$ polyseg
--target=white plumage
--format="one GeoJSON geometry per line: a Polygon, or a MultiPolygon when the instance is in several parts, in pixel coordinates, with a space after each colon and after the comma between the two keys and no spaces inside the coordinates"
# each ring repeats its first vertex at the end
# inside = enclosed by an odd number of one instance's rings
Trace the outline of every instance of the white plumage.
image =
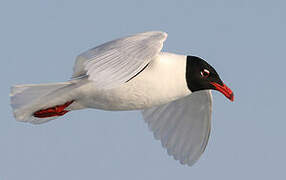
{"type": "Polygon", "coordinates": [[[205,91],[200,91],[186,97],[176,100],[165,105],[163,105],[141,111],[145,120],[148,124],[151,131],[153,131],[155,138],[161,140],[162,146],[167,149],[168,154],[173,156],[177,160],[178,160],[183,164],[193,165],[199,158],[204,151],[206,147],[208,140],[211,128],[211,124],[212,98],[211,94],[209,90],[205,91]]]}
{"type": "Polygon", "coordinates": [[[93,80],[96,85],[101,88],[109,88],[115,87],[125,82],[135,75],[153,59],[161,50],[163,46],[163,42],[167,39],[167,34],[163,32],[147,32],[145,33],[141,33],[134,36],[131,36],[108,42],[104,44],[83,53],[78,56],[77,58],[73,76],[74,78],[84,75],[82,76],[89,75],[88,79],[93,80]]]}
{"type": "Polygon", "coordinates": [[[210,127],[212,100],[210,91],[200,91],[193,94],[189,89],[185,78],[186,70],[186,56],[160,52],[167,37],[167,34],[163,32],[146,32],[123,38],[109,42],[87,51],[79,55],[75,63],[74,70],[73,79],[67,82],[35,85],[22,85],[14,86],[11,91],[11,103],[15,117],[18,121],[29,122],[35,124],[44,123],[57,117],[37,118],[33,115],[36,111],[47,108],[52,107],[72,101],[72,104],[65,109],[68,110],[74,110],[88,108],[95,108],[107,110],[142,110],[143,116],[150,128],[154,133],[155,138],[161,140],[163,146],[167,149],[168,153],[183,164],[192,165],[200,156],[205,149],[210,131],[210,127]]]}

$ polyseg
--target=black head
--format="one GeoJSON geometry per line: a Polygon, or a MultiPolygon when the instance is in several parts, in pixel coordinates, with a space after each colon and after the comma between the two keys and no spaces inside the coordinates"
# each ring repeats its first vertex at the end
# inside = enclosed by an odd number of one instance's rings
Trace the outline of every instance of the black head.
{"type": "Polygon", "coordinates": [[[186,77],[187,84],[189,89],[193,92],[201,90],[206,90],[210,89],[217,90],[224,94],[226,97],[232,101],[234,97],[232,92],[223,82],[214,68],[201,58],[194,56],[187,56],[186,77]]]}

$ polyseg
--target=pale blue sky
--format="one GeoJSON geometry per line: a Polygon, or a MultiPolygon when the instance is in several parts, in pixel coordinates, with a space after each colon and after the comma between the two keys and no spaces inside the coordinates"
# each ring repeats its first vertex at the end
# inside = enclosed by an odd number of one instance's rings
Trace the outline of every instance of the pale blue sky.
{"type": "Polygon", "coordinates": [[[122,179],[143,180],[194,179],[198,180],[211,179],[261,179],[285,179],[286,145],[285,140],[286,136],[285,99],[285,74],[286,20],[285,1],[247,0],[223,0],[145,1],[141,0],[117,1],[108,1],[82,0],[78,1],[58,0],[0,0],[0,33],[1,93],[0,112],[1,116],[0,127],[0,180],[49,180],[66,179],[70,180],[87,179],[122,179]],[[131,34],[150,30],[165,30],[169,35],[164,47],[164,51],[201,56],[214,66],[228,86],[232,88],[235,94],[235,102],[231,103],[221,94],[214,92],[214,100],[212,133],[206,151],[198,162],[192,167],[183,166],[168,156],[159,141],[154,140],[139,112],[106,112],[98,110],[83,110],[70,113],[55,121],[39,126],[16,122],[12,115],[8,96],[11,84],[42,83],[64,81],[70,78],[75,57],[81,52],[112,39],[131,34]]]}

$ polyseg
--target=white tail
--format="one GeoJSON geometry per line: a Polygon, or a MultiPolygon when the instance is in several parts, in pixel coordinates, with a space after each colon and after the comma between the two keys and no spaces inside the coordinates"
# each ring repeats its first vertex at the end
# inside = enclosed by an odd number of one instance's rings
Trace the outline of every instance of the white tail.
{"type": "Polygon", "coordinates": [[[34,117],[34,113],[42,109],[48,108],[62,104],[67,102],[73,100],[72,97],[71,88],[74,83],[70,82],[59,82],[61,83],[40,84],[18,85],[12,87],[10,95],[11,99],[11,104],[15,118],[19,121],[25,122],[29,122],[35,124],[40,124],[57,118],[58,116],[47,117],[41,118],[34,117]]]}

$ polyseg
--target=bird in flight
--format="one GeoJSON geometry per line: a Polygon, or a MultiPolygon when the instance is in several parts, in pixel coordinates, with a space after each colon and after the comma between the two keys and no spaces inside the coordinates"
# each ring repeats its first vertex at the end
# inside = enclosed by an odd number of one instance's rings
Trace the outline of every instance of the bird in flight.
{"type": "Polygon", "coordinates": [[[199,158],[204,151],[208,141],[211,127],[212,96],[210,90],[218,90],[230,100],[234,100],[233,92],[225,85],[214,68],[200,57],[181,55],[165,52],[161,52],[163,44],[167,37],[166,32],[153,31],[136,34],[108,42],[82,53],[76,58],[72,78],[65,82],[42,84],[34,84],[16,85],[11,88],[11,104],[15,118],[19,121],[35,124],[41,124],[57,118],[70,111],[91,108],[114,111],[129,110],[141,110],[144,119],[153,133],[155,138],[161,141],[163,147],[167,149],[168,154],[172,156],[182,164],[193,165],[199,158]]]}

